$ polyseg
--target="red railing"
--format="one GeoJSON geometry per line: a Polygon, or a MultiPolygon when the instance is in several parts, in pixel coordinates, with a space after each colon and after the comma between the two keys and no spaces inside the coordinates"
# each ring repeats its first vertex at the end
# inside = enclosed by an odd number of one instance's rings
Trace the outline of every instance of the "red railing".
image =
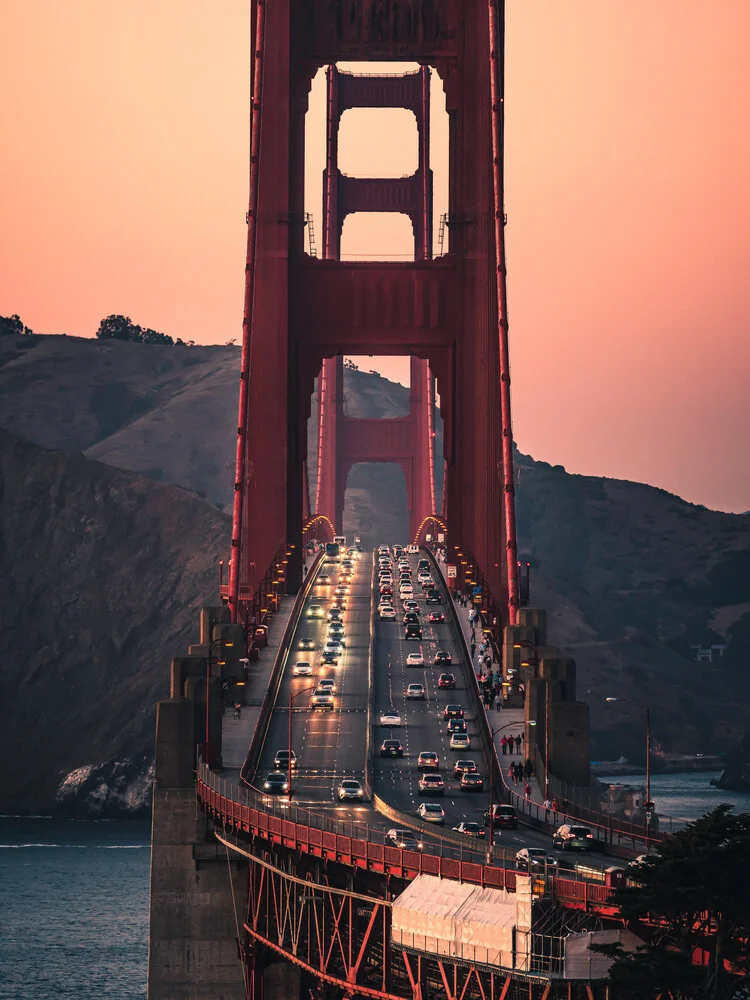
{"type": "MultiPolygon", "coordinates": [[[[255,836],[298,852],[356,867],[409,879],[425,874],[478,885],[515,891],[517,874],[513,868],[491,865],[389,846],[374,839],[383,834],[359,823],[346,824],[307,809],[292,807],[294,820],[276,813],[276,800],[269,804],[260,793],[230,783],[212,773],[205,765],[200,764],[196,778],[197,799],[212,818],[234,832],[255,836]]],[[[545,891],[563,904],[588,908],[601,908],[609,905],[610,886],[572,877],[549,876],[545,891]]]]}

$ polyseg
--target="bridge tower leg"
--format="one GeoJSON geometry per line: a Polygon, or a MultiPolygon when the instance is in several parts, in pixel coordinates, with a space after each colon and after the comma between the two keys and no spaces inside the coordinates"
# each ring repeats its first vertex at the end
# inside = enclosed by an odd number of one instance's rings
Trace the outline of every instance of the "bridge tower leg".
{"type": "MultiPolygon", "coordinates": [[[[326,164],[323,176],[323,259],[340,260],[341,233],[346,215],[358,211],[405,211],[412,221],[415,243],[415,259],[428,260],[432,257],[433,182],[429,161],[430,125],[430,68],[398,78],[368,77],[339,72],[335,65],[327,67],[326,164]],[[406,107],[416,115],[419,143],[418,171],[411,178],[389,179],[352,178],[340,173],[338,165],[339,125],[343,112],[354,107],[406,107]]],[[[404,470],[408,502],[410,541],[424,518],[435,511],[434,414],[434,388],[428,360],[412,355],[410,367],[410,401],[409,422],[411,438],[406,449],[393,449],[395,436],[388,427],[350,420],[344,414],[343,357],[325,358],[319,378],[319,452],[316,513],[325,513],[342,532],[346,481],[350,468],[359,461],[397,461],[404,470]],[[347,420],[351,426],[348,434],[341,429],[347,420]],[[369,435],[369,441],[357,441],[362,435],[369,435]]]]}

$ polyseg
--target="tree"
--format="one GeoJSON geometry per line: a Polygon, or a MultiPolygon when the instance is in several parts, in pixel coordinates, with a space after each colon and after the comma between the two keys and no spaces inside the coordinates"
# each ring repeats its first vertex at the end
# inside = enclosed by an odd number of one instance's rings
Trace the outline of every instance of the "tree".
{"type": "Polygon", "coordinates": [[[630,926],[642,924],[650,939],[648,946],[630,954],[603,946],[599,949],[616,957],[610,972],[611,982],[620,988],[622,996],[648,1000],[671,997],[675,1000],[731,1000],[742,995],[750,977],[750,814],[731,815],[732,807],[724,803],[660,844],[656,853],[641,865],[631,883],[615,892],[612,899],[630,926]],[[695,952],[704,952],[707,960],[701,967],[692,964],[695,952]]]}
{"type": "Polygon", "coordinates": [[[150,329],[143,329],[141,339],[143,343],[152,344],[174,344],[173,338],[163,333],[150,329]]]}
{"type": "Polygon", "coordinates": [[[97,338],[102,339],[114,339],[135,342],[142,342],[142,331],[141,327],[134,324],[130,318],[121,315],[113,314],[102,320],[96,334],[97,338]]]}
{"type": "Polygon", "coordinates": [[[15,314],[10,317],[0,316],[0,336],[7,335],[32,335],[33,331],[29,328],[25,326],[18,315],[15,314]]]}
{"type": "Polygon", "coordinates": [[[163,333],[134,324],[130,317],[114,314],[102,320],[95,336],[100,339],[113,339],[150,344],[174,344],[173,338],[163,333]]]}

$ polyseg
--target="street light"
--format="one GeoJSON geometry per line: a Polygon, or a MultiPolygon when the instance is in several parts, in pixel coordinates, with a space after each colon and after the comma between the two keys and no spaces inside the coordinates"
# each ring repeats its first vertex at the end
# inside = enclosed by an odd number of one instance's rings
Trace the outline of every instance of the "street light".
{"type": "MultiPolygon", "coordinates": [[[[493,842],[494,821],[493,812],[493,786],[492,763],[494,759],[494,739],[497,734],[506,729],[511,728],[517,728],[518,724],[516,721],[511,723],[507,723],[491,731],[491,743],[490,748],[491,752],[490,761],[489,788],[489,834],[488,857],[488,864],[491,860],[493,842]]],[[[536,721],[534,720],[524,721],[524,726],[536,726],[536,721]]]]}
{"type": "MultiPolygon", "coordinates": [[[[549,799],[550,769],[549,760],[550,756],[551,708],[551,687],[549,678],[543,678],[545,685],[545,727],[544,738],[545,742],[544,763],[544,792],[545,800],[549,799]]],[[[528,648],[532,650],[534,657],[535,676],[539,680],[539,656],[537,646],[528,640],[520,640],[513,643],[514,649],[528,648]]],[[[520,666],[531,665],[527,662],[522,662],[520,666]]]]}
{"type": "MultiPolygon", "coordinates": [[[[606,703],[628,702],[642,709],[645,713],[646,731],[646,800],[643,804],[646,815],[650,814],[654,807],[654,803],[651,800],[651,735],[650,706],[644,705],[630,698],[624,697],[614,697],[610,696],[605,698],[606,703]]],[[[648,840],[650,822],[650,818],[645,821],[646,833],[646,839],[648,840]]]]}
{"type": "Polygon", "coordinates": [[[288,792],[291,805],[292,791],[292,718],[293,704],[296,699],[307,692],[315,690],[316,685],[310,685],[295,693],[290,690],[289,701],[288,736],[288,792]]]}

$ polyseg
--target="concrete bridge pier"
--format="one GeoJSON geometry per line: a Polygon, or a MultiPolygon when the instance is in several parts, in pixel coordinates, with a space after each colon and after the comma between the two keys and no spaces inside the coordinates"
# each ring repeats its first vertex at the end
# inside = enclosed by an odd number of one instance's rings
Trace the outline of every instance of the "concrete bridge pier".
{"type": "Polygon", "coordinates": [[[238,956],[237,925],[244,943],[242,926],[246,911],[248,888],[248,868],[234,857],[228,862],[225,850],[210,837],[205,818],[197,811],[194,778],[194,705],[190,699],[178,697],[159,703],[157,710],[156,753],[152,827],[149,954],[147,1000],[246,1000],[243,966],[238,956]]]}

